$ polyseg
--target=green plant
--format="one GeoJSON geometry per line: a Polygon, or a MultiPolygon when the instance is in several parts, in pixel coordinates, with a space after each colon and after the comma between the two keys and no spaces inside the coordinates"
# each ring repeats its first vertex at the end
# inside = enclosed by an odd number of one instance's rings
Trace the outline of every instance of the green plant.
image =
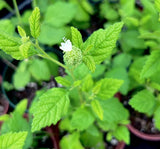
{"type": "MultiPolygon", "coordinates": [[[[8,115],[2,116],[1,119],[6,118],[6,122],[2,128],[6,127],[10,127],[11,134],[5,134],[1,136],[0,141],[7,139],[8,135],[14,135],[18,138],[22,135],[24,139],[19,140],[22,149],[27,133],[31,135],[30,131],[35,132],[39,131],[43,128],[52,124],[56,124],[60,121],[60,131],[66,131],[70,134],[64,136],[60,142],[61,149],[81,148],[90,147],[100,148],[98,147],[104,148],[103,137],[103,131],[108,131],[106,139],[110,141],[114,137],[120,141],[125,141],[128,145],[130,141],[129,132],[125,125],[129,123],[128,119],[129,115],[128,111],[123,106],[118,99],[113,97],[119,90],[123,82],[122,80],[106,77],[100,77],[99,70],[101,67],[103,74],[103,69],[101,63],[112,56],[113,48],[114,48],[123,24],[123,22],[116,23],[105,29],[100,29],[96,31],[84,42],[83,42],[81,34],[76,28],[71,27],[71,40],[64,39],[64,43],[61,43],[60,49],[62,49],[64,54],[64,64],[48,54],[43,50],[39,44],[39,37],[42,36],[40,29],[40,11],[37,6],[33,11],[29,19],[31,37],[27,35],[25,30],[20,26],[17,27],[20,37],[15,37],[4,32],[0,31],[0,48],[5,52],[13,57],[13,58],[18,60],[29,59],[36,56],[49,60],[55,64],[65,69],[66,74],[64,77],[59,76],[54,79],[64,87],[59,88],[55,87],[47,90],[45,93],[40,93],[35,99],[29,110],[29,111],[33,116],[31,127],[29,130],[30,125],[26,124],[27,126],[22,129],[20,124],[16,130],[12,129],[13,125],[14,117],[19,118],[19,121],[23,121],[22,123],[26,123],[26,121],[22,120],[22,115],[26,106],[26,100],[22,101],[13,113],[12,117],[8,119],[8,115]],[[96,141],[85,141],[91,138],[96,141]],[[21,112],[19,117],[16,111],[21,112]],[[68,145],[72,142],[71,146],[68,145]],[[25,131],[20,133],[19,131],[25,131]]],[[[31,75],[39,81],[42,79],[44,80],[49,78],[49,71],[45,76],[37,73],[38,69],[37,65],[43,67],[42,71],[49,68],[44,65],[44,60],[33,59],[29,65],[26,61],[22,61],[16,72],[15,77],[24,76],[26,78],[21,84],[15,83],[15,87],[18,88],[24,86],[29,80],[29,76],[31,75]],[[29,69],[29,72],[25,71],[29,69]]],[[[26,142],[30,142],[27,138],[26,142]]],[[[4,147],[8,146],[4,143],[4,147]]],[[[59,21],[65,21],[64,19],[59,21]]]]}

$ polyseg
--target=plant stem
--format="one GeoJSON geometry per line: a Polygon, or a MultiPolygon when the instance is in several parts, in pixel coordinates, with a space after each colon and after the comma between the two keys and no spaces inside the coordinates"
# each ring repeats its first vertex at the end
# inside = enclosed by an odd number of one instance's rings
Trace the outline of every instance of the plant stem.
{"type": "Polygon", "coordinates": [[[16,66],[6,59],[3,59],[1,60],[11,68],[14,70],[18,69],[16,67],[16,66]]]}
{"type": "Polygon", "coordinates": [[[13,0],[14,10],[15,8],[16,15],[18,19],[20,24],[22,24],[21,19],[21,18],[18,7],[16,0],[13,0]]]}
{"type": "MultiPolygon", "coordinates": [[[[83,96],[82,95],[79,87],[77,87],[78,93],[80,98],[80,102],[83,103],[83,96]]],[[[71,77],[72,77],[75,82],[76,80],[74,76],[73,71],[72,69],[71,69],[68,71],[71,73],[71,77]]]]}
{"type": "Polygon", "coordinates": [[[50,56],[39,46],[38,42],[35,43],[37,44],[32,43],[32,45],[38,49],[43,55],[38,55],[44,58],[46,58],[50,60],[56,64],[66,69],[67,69],[67,67],[58,61],[54,59],[50,56]]]}
{"type": "Polygon", "coordinates": [[[7,2],[5,2],[5,6],[7,10],[13,13],[14,13],[14,11],[7,2]]]}

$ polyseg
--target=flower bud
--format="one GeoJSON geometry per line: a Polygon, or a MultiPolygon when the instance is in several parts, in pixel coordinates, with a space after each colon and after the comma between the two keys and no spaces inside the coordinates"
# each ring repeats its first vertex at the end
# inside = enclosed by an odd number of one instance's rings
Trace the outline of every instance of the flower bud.
{"type": "Polygon", "coordinates": [[[64,57],[64,61],[66,65],[72,66],[76,66],[82,63],[82,53],[80,49],[74,46],[72,46],[72,50],[67,52],[65,52],[64,57]]]}

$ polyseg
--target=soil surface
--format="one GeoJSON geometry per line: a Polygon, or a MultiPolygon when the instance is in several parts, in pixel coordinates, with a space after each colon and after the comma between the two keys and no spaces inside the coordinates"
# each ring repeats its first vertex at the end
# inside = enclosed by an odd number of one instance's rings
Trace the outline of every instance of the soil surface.
{"type": "Polygon", "coordinates": [[[19,101],[25,98],[28,99],[28,106],[29,106],[32,100],[35,96],[37,90],[41,90],[39,89],[45,88],[49,89],[53,87],[57,87],[58,86],[56,81],[55,81],[53,77],[51,77],[50,81],[46,82],[42,82],[40,85],[34,82],[29,83],[26,87],[21,90],[12,90],[7,92],[7,95],[9,99],[12,99],[12,103],[16,105],[19,101]]]}

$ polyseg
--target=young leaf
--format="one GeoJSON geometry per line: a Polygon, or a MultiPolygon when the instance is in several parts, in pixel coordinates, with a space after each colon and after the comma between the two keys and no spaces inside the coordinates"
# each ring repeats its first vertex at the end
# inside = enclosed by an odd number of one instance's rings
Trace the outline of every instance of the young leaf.
{"type": "Polygon", "coordinates": [[[38,7],[36,7],[33,11],[29,19],[30,28],[31,34],[34,38],[38,38],[38,37],[40,34],[40,11],[38,7]]]}
{"type": "Polygon", "coordinates": [[[143,90],[139,92],[130,99],[129,103],[132,107],[133,108],[139,112],[145,113],[146,114],[151,115],[153,114],[156,103],[156,99],[152,93],[150,91],[146,90],[143,90]]]}
{"type": "Polygon", "coordinates": [[[54,79],[60,84],[67,87],[71,86],[71,85],[70,81],[63,77],[59,76],[54,79]]]}
{"type": "Polygon", "coordinates": [[[149,56],[147,61],[146,62],[146,63],[143,68],[141,73],[141,77],[144,78],[148,78],[149,77],[159,70],[160,70],[160,58],[159,60],[160,54],[160,50],[156,50],[152,52],[150,56],[149,56]]]}
{"type": "Polygon", "coordinates": [[[67,135],[62,138],[60,142],[60,145],[61,149],[84,149],[82,145],[81,144],[80,139],[79,141],[80,134],[78,133],[72,133],[74,134],[67,135]]]}
{"type": "Polygon", "coordinates": [[[131,143],[130,142],[130,134],[128,128],[125,126],[120,126],[113,132],[113,136],[117,138],[119,141],[123,141],[127,144],[131,143]]]}
{"type": "Polygon", "coordinates": [[[96,83],[92,90],[93,94],[95,94],[95,95],[99,93],[102,85],[102,81],[101,83],[100,81],[96,83]]]}
{"type": "Polygon", "coordinates": [[[18,112],[22,117],[27,107],[28,100],[26,99],[24,99],[22,100],[18,103],[14,112],[18,112]]]}
{"type": "Polygon", "coordinates": [[[76,28],[72,27],[71,28],[72,40],[72,44],[78,48],[81,49],[81,47],[83,43],[82,37],[81,34],[76,28]]]}
{"type": "Polygon", "coordinates": [[[91,105],[93,110],[98,117],[102,120],[103,120],[103,110],[98,100],[92,100],[91,105]]]}
{"type": "Polygon", "coordinates": [[[0,148],[3,149],[17,149],[15,148],[19,149],[23,149],[24,143],[27,135],[27,131],[21,131],[23,132],[13,133],[12,132],[4,134],[0,136],[0,148]]]}
{"type": "Polygon", "coordinates": [[[86,129],[93,123],[94,119],[93,115],[88,110],[84,108],[78,108],[73,114],[71,121],[71,124],[74,129],[77,129],[81,131],[86,129]]]}
{"type": "Polygon", "coordinates": [[[21,27],[19,26],[17,27],[19,35],[22,37],[26,37],[26,33],[24,29],[21,27]]]}
{"type": "Polygon", "coordinates": [[[110,26],[106,29],[105,30],[101,29],[98,29],[100,30],[94,32],[86,41],[84,44],[83,48],[84,52],[86,50],[85,48],[91,45],[92,45],[92,49],[89,51],[89,55],[92,56],[93,56],[95,63],[98,64],[105,60],[106,58],[110,56],[114,47],[116,46],[116,42],[118,38],[118,36],[120,32],[123,25],[123,22],[119,22],[121,23],[115,23],[114,25],[110,26]]]}
{"type": "Polygon", "coordinates": [[[88,55],[83,57],[83,61],[88,68],[90,70],[92,71],[90,72],[94,72],[96,68],[95,64],[94,59],[92,56],[88,55]]]}
{"type": "Polygon", "coordinates": [[[31,46],[31,42],[25,42],[27,43],[23,43],[19,48],[20,51],[22,56],[25,58],[28,58],[29,57],[29,53],[28,52],[31,46]]]}
{"type": "Polygon", "coordinates": [[[106,78],[99,81],[101,83],[101,87],[99,93],[96,95],[102,99],[106,99],[104,100],[111,98],[119,89],[123,83],[123,80],[114,79],[110,78],[106,78]]]}
{"type": "Polygon", "coordinates": [[[32,132],[39,130],[44,127],[49,126],[52,124],[56,124],[61,118],[64,114],[66,114],[68,109],[69,103],[70,102],[66,91],[64,89],[60,88],[53,88],[49,90],[41,96],[40,95],[38,103],[35,106],[36,110],[33,110],[33,117],[34,115],[32,126],[32,132]]]}

